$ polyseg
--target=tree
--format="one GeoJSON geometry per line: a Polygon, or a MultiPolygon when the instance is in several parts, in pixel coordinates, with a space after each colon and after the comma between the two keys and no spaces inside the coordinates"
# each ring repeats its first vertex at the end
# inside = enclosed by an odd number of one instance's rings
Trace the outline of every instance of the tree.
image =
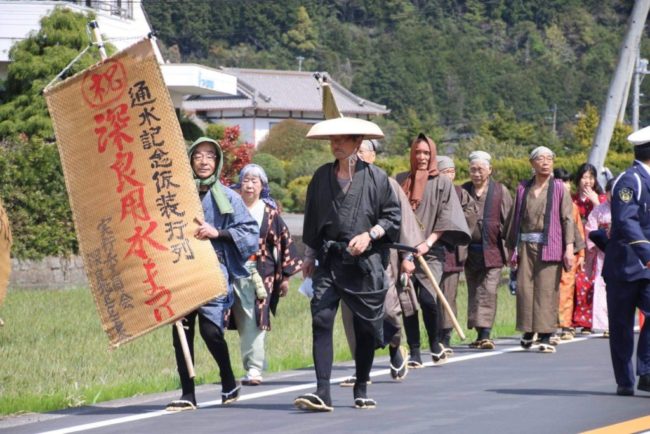
{"type": "Polygon", "coordinates": [[[282,160],[290,160],[303,152],[310,149],[315,150],[324,150],[326,145],[322,140],[310,140],[305,137],[310,128],[307,124],[291,119],[287,119],[273,126],[264,140],[259,145],[259,151],[270,154],[282,160]]]}
{"type": "Polygon", "coordinates": [[[240,143],[239,138],[240,134],[240,130],[239,126],[232,126],[226,128],[224,132],[224,136],[220,143],[223,153],[224,159],[224,163],[221,174],[221,182],[227,185],[231,185],[236,179],[243,167],[251,162],[252,157],[254,150],[254,145],[249,143],[240,143]]]}
{"type": "Polygon", "coordinates": [[[590,148],[599,122],[599,114],[597,108],[590,103],[587,103],[582,111],[578,115],[579,119],[573,130],[573,141],[569,145],[570,148],[581,150],[586,150],[590,148]]]}
{"type": "Polygon", "coordinates": [[[305,56],[311,56],[316,49],[317,41],[317,32],[313,24],[305,7],[300,5],[297,12],[297,21],[294,27],[283,35],[282,39],[285,44],[296,53],[305,56]]]}
{"type": "MultiPolygon", "coordinates": [[[[45,100],[41,93],[45,86],[73,59],[89,44],[86,28],[88,21],[95,18],[91,15],[80,14],[65,8],[55,8],[52,13],[41,20],[41,29],[29,37],[15,44],[11,49],[9,55],[10,63],[7,69],[7,78],[4,84],[4,90],[0,96],[0,138],[14,137],[23,134],[29,137],[43,138],[47,140],[54,140],[54,135],[45,100]]],[[[66,75],[71,75],[81,71],[99,60],[96,49],[88,50],[70,69],[66,75]]],[[[113,46],[108,46],[109,51],[114,51],[113,46]]]]}

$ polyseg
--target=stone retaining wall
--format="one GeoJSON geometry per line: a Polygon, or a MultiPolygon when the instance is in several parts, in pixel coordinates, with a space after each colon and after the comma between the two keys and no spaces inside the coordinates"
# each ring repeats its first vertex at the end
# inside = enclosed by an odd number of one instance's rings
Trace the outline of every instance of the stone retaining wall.
{"type": "MultiPolygon", "coordinates": [[[[54,289],[82,286],[87,286],[88,282],[84,271],[83,262],[80,256],[73,256],[71,257],[48,257],[39,261],[12,259],[12,267],[9,284],[9,288],[25,288],[54,289]]],[[[294,236],[293,238],[300,254],[304,253],[304,247],[301,241],[301,236],[294,236]]]]}

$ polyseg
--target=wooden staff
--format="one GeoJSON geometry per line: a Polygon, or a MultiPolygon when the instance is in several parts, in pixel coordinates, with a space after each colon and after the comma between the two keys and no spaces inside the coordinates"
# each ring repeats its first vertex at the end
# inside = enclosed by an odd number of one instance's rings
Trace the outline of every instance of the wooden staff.
{"type": "Polygon", "coordinates": [[[451,308],[447,301],[431,271],[426,261],[422,256],[418,256],[417,258],[421,267],[431,282],[437,295],[438,299],[442,304],[444,308],[447,315],[451,318],[454,328],[457,332],[459,336],[462,340],[467,339],[451,308]]]}
{"type": "Polygon", "coordinates": [[[189,376],[191,379],[195,378],[195,373],[191,356],[184,328],[183,329],[182,321],[178,320],[180,321],[175,322],[175,325],[182,349],[185,360],[188,370],[189,376]]]}

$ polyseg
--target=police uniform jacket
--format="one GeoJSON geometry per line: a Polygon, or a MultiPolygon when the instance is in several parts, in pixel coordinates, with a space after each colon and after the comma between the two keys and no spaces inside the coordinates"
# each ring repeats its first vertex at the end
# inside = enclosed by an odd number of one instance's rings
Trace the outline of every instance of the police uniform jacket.
{"type": "Polygon", "coordinates": [[[612,190],[611,209],[612,218],[610,238],[605,251],[605,259],[603,269],[603,277],[608,281],[635,281],[643,279],[650,279],[650,271],[646,266],[650,260],[650,172],[650,168],[637,161],[616,180],[612,190]]]}

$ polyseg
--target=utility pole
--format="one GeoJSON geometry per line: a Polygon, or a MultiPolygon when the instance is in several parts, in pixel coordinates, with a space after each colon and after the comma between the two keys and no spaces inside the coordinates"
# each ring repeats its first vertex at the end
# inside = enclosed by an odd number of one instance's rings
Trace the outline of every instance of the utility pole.
{"type": "Polygon", "coordinates": [[[640,87],[645,74],[650,73],[647,69],[648,63],[648,59],[640,59],[640,50],[637,50],[637,54],[636,61],[633,84],[633,104],[632,123],[633,131],[638,131],[639,126],[640,96],[641,98],[640,87]]]}
{"type": "Polygon", "coordinates": [[[599,182],[604,185],[604,163],[620,109],[625,95],[625,91],[635,67],[636,54],[644,28],[650,5],[650,0],[636,0],[627,25],[627,30],[620,49],[618,63],[608,91],[607,97],[589,156],[588,161],[596,167],[599,173],[599,182]]]}

